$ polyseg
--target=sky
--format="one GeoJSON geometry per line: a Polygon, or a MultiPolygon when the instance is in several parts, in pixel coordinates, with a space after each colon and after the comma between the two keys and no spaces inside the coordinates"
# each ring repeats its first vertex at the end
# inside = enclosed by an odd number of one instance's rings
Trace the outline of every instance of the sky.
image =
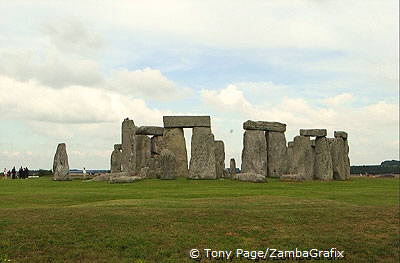
{"type": "MultiPolygon", "coordinates": [[[[347,131],[349,135],[350,159],[353,165],[378,164],[384,160],[399,159],[399,4],[397,0],[346,1],[342,0],[256,0],[214,1],[206,0],[114,1],[0,0],[0,167],[27,166],[33,169],[50,169],[58,143],[66,142],[70,168],[109,169],[113,145],[121,142],[121,123],[126,116],[134,120],[136,126],[149,125],[162,125],[162,115],[211,115],[214,138],[225,141],[226,167],[232,157],[240,167],[243,142],[243,123],[247,120],[279,121],[287,124],[286,139],[291,142],[301,128],[326,128],[330,138],[335,130],[347,131]]],[[[190,155],[190,129],[185,129],[186,144],[190,155]]]]}

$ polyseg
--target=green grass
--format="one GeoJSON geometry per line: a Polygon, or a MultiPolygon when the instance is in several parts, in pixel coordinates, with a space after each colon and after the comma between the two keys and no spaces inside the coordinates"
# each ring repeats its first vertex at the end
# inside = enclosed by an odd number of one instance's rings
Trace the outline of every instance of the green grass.
{"type": "Polygon", "coordinates": [[[345,262],[399,262],[399,179],[376,179],[362,178],[349,181],[288,183],[272,180],[264,184],[246,183],[228,180],[208,181],[197,181],[181,179],[173,181],[147,180],[130,184],[108,184],[104,182],[84,182],[77,180],[69,182],[53,182],[48,177],[35,180],[0,180],[0,260],[9,259],[13,262],[196,262],[188,257],[190,248],[225,250],[240,248],[251,250],[263,250],[268,247],[281,249],[322,249],[335,248],[345,251],[345,262]]]}

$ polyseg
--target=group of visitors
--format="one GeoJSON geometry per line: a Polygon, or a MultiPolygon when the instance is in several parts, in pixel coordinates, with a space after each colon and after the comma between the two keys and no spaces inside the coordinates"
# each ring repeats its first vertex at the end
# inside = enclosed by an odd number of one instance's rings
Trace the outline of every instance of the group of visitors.
{"type": "Polygon", "coordinates": [[[16,170],[15,166],[10,170],[6,170],[8,169],[4,168],[3,175],[3,179],[11,178],[12,179],[27,179],[29,175],[29,171],[27,167],[23,168],[22,169],[22,165],[18,171],[16,170]]]}

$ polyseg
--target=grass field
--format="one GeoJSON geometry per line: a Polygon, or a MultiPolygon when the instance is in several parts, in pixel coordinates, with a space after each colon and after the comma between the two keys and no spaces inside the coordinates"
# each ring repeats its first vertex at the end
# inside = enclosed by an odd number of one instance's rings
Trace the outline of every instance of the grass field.
{"type": "MultiPolygon", "coordinates": [[[[246,183],[228,180],[208,181],[197,181],[181,179],[172,181],[147,180],[131,184],[110,184],[103,182],[83,182],[79,180],[68,182],[54,182],[49,177],[33,180],[0,180],[0,260],[10,260],[14,262],[196,262],[187,256],[191,248],[223,250],[234,250],[240,248],[251,250],[264,250],[268,247],[282,250],[298,248],[303,250],[312,248],[325,249],[335,248],[345,251],[345,262],[399,262],[399,179],[378,179],[360,178],[345,182],[325,182],[283,183],[273,179],[264,184],[246,183]]],[[[233,261],[251,262],[243,259],[233,261]]],[[[209,262],[203,258],[200,262],[209,262]]]]}

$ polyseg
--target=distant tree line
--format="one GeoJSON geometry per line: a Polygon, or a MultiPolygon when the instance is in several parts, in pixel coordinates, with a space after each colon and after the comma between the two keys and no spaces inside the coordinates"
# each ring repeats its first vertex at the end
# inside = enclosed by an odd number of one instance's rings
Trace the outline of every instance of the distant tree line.
{"type": "Polygon", "coordinates": [[[350,170],[352,175],[353,174],[400,174],[400,161],[392,160],[390,161],[384,161],[379,165],[371,165],[355,166],[351,166],[350,170]]]}

